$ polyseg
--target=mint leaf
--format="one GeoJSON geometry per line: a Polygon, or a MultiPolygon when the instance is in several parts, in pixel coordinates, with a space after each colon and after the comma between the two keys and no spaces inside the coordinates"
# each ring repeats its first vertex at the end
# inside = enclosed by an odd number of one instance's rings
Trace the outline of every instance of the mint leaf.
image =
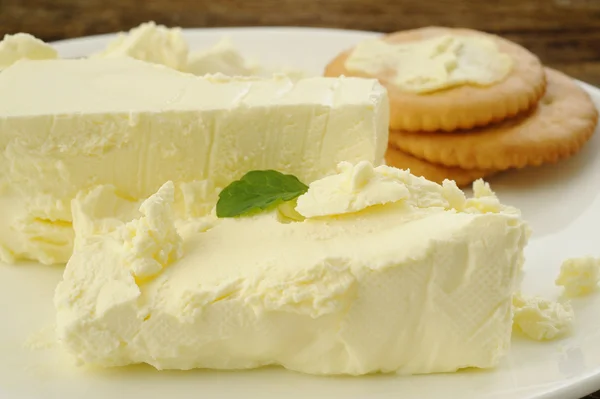
{"type": "Polygon", "coordinates": [[[220,192],[216,208],[218,218],[236,217],[257,211],[266,209],[271,206],[279,203],[292,200],[303,194],[308,190],[308,186],[304,185],[296,176],[283,174],[274,170],[259,170],[247,172],[240,180],[233,182],[220,192]]]}

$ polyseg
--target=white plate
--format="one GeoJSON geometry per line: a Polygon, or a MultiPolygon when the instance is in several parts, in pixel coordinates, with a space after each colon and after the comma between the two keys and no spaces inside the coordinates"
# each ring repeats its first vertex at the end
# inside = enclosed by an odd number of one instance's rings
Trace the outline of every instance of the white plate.
{"type": "MultiPolygon", "coordinates": [[[[574,302],[577,315],[576,330],[572,336],[559,342],[538,343],[516,338],[509,356],[495,371],[470,371],[454,374],[405,377],[383,375],[355,378],[331,378],[307,376],[275,368],[241,372],[192,371],[188,372],[159,372],[144,366],[111,370],[91,370],[76,366],[56,347],[33,351],[23,346],[30,335],[51,325],[53,320],[52,296],[54,287],[61,276],[61,268],[35,265],[0,266],[0,398],[21,398],[102,399],[114,397],[141,398],[218,398],[257,397],[269,399],[317,397],[322,398],[478,398],[580,398],[600,388],[600,294],[574,302]]],[[[505,174],[492,179],[492,184],[504,202],[520,207],[536,232],[527,250],[526,276],[523,285],[523,292],[557,296],[553,281],[563,258],[592,254],[599,255],[600,189],[600,135],[596,135],[578,156],[556,165],[505,174]]],[[[374,33],[316,29],[279,28],[187,30],[185,34],[193,49],[212,44],[226,34],[250,56],[254,56],[266,63],[286,64],[320,72],[327,61],[340,51],[367,37],[372,37],[374,33]]],[[[103,48],[109,36],[64,41],[56,45],[63,57],[73,57],[85,55],[103,48]]],[[[596,102],[600,105],[600,90],[584,84],[596,102]]]]}

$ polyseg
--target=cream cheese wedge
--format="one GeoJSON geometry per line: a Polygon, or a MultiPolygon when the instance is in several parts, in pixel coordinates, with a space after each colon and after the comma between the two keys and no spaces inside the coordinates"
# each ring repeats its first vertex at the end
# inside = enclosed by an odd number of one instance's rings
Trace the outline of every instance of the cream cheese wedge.
{"type": "Polygon", "coordinates": [[[37,61],[20,61],[0,73],[0,221],[0,258],[6,262],[24,258],[47,263],[66,262],[72,251],[73,239],[71,201],[79,193],[99,185],[110,185],[120,196],[134,200],[146,199],[169,179],[175,183],[177,217],[201,216],[210,210],[220,189],[250,170],[271,168],[294,174],[307,183],[334,172],[339,161],[382,163],[388,137],[388,106],[386,90],[375,80],[348,78],[312,78],[294,82],[284,77],[269,79],[248,78],[198,77],[161,66],[127,58],[37,61]]]}
{"type": "MultiPolygon", "coordinates": [[[[448,372],[467,367],[493,368],[509,348],[512,324],[512,298],[529,230],[515,209],[503,206],[485,184],[477,182],[474,198],[468,198],[450,181],[441,186],[393,168],[362,163],[356,165],[342,164],[340,174],[314,182],[305,196],[299,198],[297,211],[309,217],[301,222],[281,221],[276,211],[253,216],[217,220],[210,216],[202,229],[173,232],[174,185],[169,182],[140,206],[140,214],[109,231],[87,237],[67,264],[64,276],[56,291],[57,333],[61,344],[80,361],[101,366],[119,366],[145,362],[159,369],[244,369],[277,364],[303,373],[359,375],[376,372],[419,373],[448,372]],[[318,206],[320,201],[327,202],[336,186],[346,197],[358,199],[352,209],[318,206]],[[151,234],[152,229],[160,225],[164,234],[151,234]]],[[[96,216],[82,213],[77,220],[92,219],[96,216]]]]}

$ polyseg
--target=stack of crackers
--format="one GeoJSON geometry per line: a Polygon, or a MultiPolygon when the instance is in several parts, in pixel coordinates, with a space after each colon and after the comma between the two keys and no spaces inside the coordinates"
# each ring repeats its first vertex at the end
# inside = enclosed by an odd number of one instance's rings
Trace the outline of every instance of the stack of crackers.
{"type": "Polygon", "coordinates": [[[385,35],[383,40],[393,43],[413,42],[447,34],[464,35],[478,35],[493,40],[500,51],[511,56],[514,62],[510,73],[501,81],[489,86],[461,85],[425,94],[403,91],[389,80],[389,74],[372,75],[345,69],[345,62],[352,50],[340,54],[328,65],[325,72],[326,76],[356,76],[376,78],[388,89],[390,100],[390,135],[386,160],[389,165],[410,170],[414,174],[438,182],[448,179],[455,180],[459,186],[464,186],[479,178],[486,177],[502,171],[556,162],[577,153],[594,133],[599,114],[588,94],[570,78],[560,72],[544,67],[536,56],[517,44],[497,36],[471,30],[430,27],[385,35]]]}

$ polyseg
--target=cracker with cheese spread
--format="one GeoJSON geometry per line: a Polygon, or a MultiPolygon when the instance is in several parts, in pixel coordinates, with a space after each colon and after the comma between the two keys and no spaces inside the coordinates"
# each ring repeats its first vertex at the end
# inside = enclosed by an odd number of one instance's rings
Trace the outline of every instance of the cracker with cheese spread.
{"type": "Polygon", "coordinates": [[[390,131],[390,145],[423,160],[451,167],[467,169],[488,169],[503,170],[511,168],[520,168],[556,162],[577,153],[593,134],[597,123],[598,113],[588,94],[569,77],[557,71],[546,68],[548,84],[546,93],[534,110],[523,115],[492,126],[452,134],[419,132],[390,131]]]}
{"type": "Polygon", "coordinates": [[[497,36],[472,30],[434,27],[397,32],[383,37],[362,42],[355,47],[338,55],[325,69],[325,76],[355,76],[377,78],[388,89],[391,109],[390,129],[410,131],[452,131],[487,125],[516,115],[533,107],[544,92],[546,83],[542,64],[536,56],[517,44],[497,36]]]}

